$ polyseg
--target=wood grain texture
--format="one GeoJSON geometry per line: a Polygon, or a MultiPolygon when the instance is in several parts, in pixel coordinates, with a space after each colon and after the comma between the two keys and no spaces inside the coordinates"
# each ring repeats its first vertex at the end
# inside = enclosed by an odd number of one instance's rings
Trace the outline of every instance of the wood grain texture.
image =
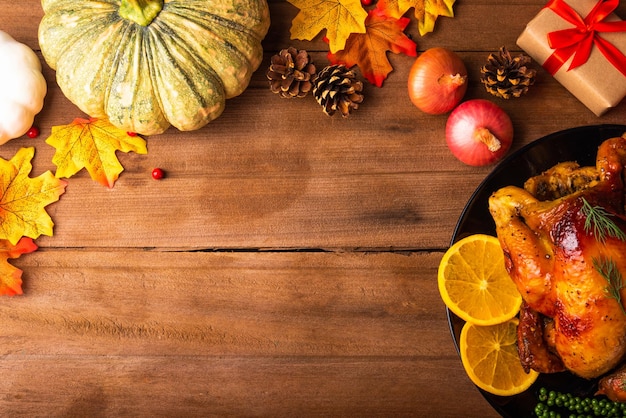
{"type": "Polygon", "coordinates": [[[454,416],[457,406],[437,401],[463,395],[469,416],[490,416],[489,410],[461,369],[447,329],[445,313],[432,277],[440,255],[435,253],[215,252],[105,251],[91,250],[43,250],[15,262],[26,272],[28,297],[7,299],[1,306],[0,365],[3,416],[56,416],[211,416],[232,415],[255,416],[416,416],[454,416]]]}
{"type": "MultiPolygon", "coordinates": [[[[493,417],[497,415],[466,376],[450,336],[445,311],[436,286],[437,267],[466,201],[493,167],[473,168],[458,162],[446,148],[444,133],[447,116],[424,115],[410,103],[406,86],[409,69],[415,58],[388,53],[394,69],[381,89],[365,84],[365,102],[347,119],[326,117],[312,98],[284,101],[271,93],[264,75],[272,55],[289,45],[308,50],[319,68],[328,63],[321,34],[312,41],[290,40],[290,25],[298,10],[285,0],[269,0],[272,23],[264,44],[264,60],[245,93],[228,101],[224,115],[199,131],[182,133],[173,129],[148,139],[148,155],[119,154],[125,170],[112,190],[98,185],[83,171],[71,178],[62,199],[47,208],[55,223],[54,236],[37,239],[40,249],[13,262],[23,271],[25,296],[0,299],[0,410],[3,417],[77,417],[338,416],[493,417]],[[160,166],[168,176],[155,182],[149,173],[160,166]]],[[[458,52],[469,70],[470,84],[466,98],[490,98],[478,81],[486,56],[504,46],[518,54],[515,39],[544,4],[541,0],[457,0],[454,18],[439,18],[435,32],[420,38],[414,21],[406,28],[421,50],[440,45],[458,52]]],[[[514,151],[549,133],[577,126],[624,122],[625,103],[597,118],[535,63],[537,81],[527,96],[513,101],[495,100],[510,116],[515,128],[514,151]]],[[[53,127],[84,116],[58,89],[54,71],[43,63],[49,89],[44,110],[35,119],[42,132],[38,139],[19,138],[0,147],[0,157],[11,158],[21,146],[36,146],[33,176],[55,168],[51,161],[54,149],[43,142],[53,127]]],[[[38,52],[37,28],[44,11],[37,0],[26,0],[2,9],[0,28],[38,52]]],[[[626,6],[620,5],[617,13],[626,17],[626,6]]]]}
{"type": "MultiPolygon", "coordinates": [[[[271,353],[277,355],[387,355],[414,356],[420,354],[419,336],[409,334],[423,327],[423,337],[445,346],[449,339],[448,330],[427,325],[445,321],[445,314],[432,280],[438,253],[394,253],[225,252],[99,251],[91,250],[41,250],[15,262],[25,271],[27,298],[9,298],[0,308],[0,317],[13,320],[3,324],[3,329],[15,337],[28,329],[28,334],[37,333],[39,339],[30,338],[26,345],[16,345],[13,349],[30,354],[49,354],[58,335],[64,335],[88,349],[85,354],[104,354],[99,344],[88,346],[89,340],[101,338],[105,342],[119,338],[128,342],[119,349],[128,354],[140,354],[145,345],[154,343],[154,354],[164,355],[175,349],[181,355],[202,353],[216,355],[271,353]],[[393,328],[401,332],[387,335],[393,328]]],[[[65,353],[61,345],[54,352],[65,353]]]]}
{"type": "Polygon", "coordinates": [[[465,383],[452,362],[434,358],[423,366],[411,359],[396,359],[312,357],[273,357],[145,356],[126,356],[71,356],[3,358],[0,362],[0,370],[3,374],[2,388],[7,380],[14,384],[2,401],[3,416],[56,417],[81,416],[100,417],[121,416],[186,417],[249,416],[289,417],[294,416],[432,416],[451,417],[458,416],[459,406],[454,404],[440,404],[439,399],[462,399],[466,417],[481,417],[498,416],[488,410],[476,396],[476,389],[465,383]],[[445,378],[424,379],[426,375],[440,376],[448,372],[445,378]],[[456,377],[456,383],[449,384],[456,377]]]}

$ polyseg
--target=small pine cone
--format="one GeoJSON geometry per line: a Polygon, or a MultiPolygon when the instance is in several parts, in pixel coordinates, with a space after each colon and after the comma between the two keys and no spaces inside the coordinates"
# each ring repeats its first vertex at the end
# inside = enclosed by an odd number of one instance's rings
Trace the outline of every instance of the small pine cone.
{"type": "Polygon", "coordinates": [[[275,55],[271,58],[271,64],[266,74],[269,81],[271,91],[278,94],[284,98],[301,98],[306,96],[312,88],[312,82],[316,73],[316,69],[310,58],[309,54],[304,50],[298,50],[292,46],[287,49],[281,50],[279,54],[275,55]]]}
{"type": "Polygon", "coordinates": [[[481,68],[481,81],[489,93],[497,97],[508,99],[513,97],[518,98],[528,91],[529,86],[533,85],[535,80],[536,70],[530,68],[526,66],[531,62],[531,58],[526,55],[522,54],[512,58],[510,53],[505,47],[501,47],[498,54],[490,54],[488,58],[488,63],[481,68]]]}
{"type": "Polygon", "coordinates": [[[356,78],[356,74],[343,65],[332,65],[324,68],[317,76],[314,83],[313,94],[317,101],[323,108],[324,113],[331,117],[338,109],[344,118],[348,117],[353,109],[358,109],[360,103],[362,103],[364,97],[361,93],[363,89],[363,83],[356,78]]]}

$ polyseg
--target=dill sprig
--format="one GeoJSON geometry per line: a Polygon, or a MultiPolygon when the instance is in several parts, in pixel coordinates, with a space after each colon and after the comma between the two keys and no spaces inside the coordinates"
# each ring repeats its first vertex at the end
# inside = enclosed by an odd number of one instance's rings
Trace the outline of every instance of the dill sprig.
{"type": "Polygon", "coordinates": [[[626,310],[622,304],[621,291],[624,287],[624,281],[621,272],[620,272],[616,263],[613,259],[601,257],[601,259],[593,257],[593,265],[596,270],[607,281],[608,285],[605,289],[608,296],[617,300],[624,314],[626,314],[626,310]]]}
{"type": "Polygon", "coordinates": [[[594,236],[600,243],[605,243],[607,236],[616,238],[622,241],[626,241],[626,233],[616,225],[616,224],[611,218],[613,215],[609,213],[603,208],[599,206],[592,206],[587,200],[583,198],[583,205],[581,210],[585,218],[584,230],[588,233],[591,229],[594,236]]]}

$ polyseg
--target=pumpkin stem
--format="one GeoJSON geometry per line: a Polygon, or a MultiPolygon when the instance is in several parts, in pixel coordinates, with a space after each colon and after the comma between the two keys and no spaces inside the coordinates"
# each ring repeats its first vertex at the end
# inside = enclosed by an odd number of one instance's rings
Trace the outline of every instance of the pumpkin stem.
{"type": "Polygon", "coordinates": [[[119,15],[125,19],[130,20],[142,26],[148,26],[152,21],[160,12],[163,6],[163,0],[122,0],[119,10],[119,15]]]}

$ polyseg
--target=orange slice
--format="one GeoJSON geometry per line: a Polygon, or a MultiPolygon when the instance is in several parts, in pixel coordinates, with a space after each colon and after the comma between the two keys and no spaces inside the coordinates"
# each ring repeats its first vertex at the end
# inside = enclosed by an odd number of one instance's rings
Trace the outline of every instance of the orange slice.
{"type": "Polygon", "coordinates": [[[503,252],[496,237],[476,233],[458,241],[447,250],[440,263],[438,271],[438,285],[441,297],[448,308],[459,317],[468,322],[483,326],[501,323],[513,318],[519,311],[522,299],[515,285],[505,269],[503,252]]]}
{"type": "Polygon", "coordinates": [[[474,384],[486,391],[493,394],[503,396],[510,396],[526,391],[536,380],[539,373],[533,370],[526,374],[520,363],[516,342],[518,320],[515,318],[500,324],[489,326],[480,326],[467,322],[462,329],[459,342],[460,352],[462,363],[467,374],[474,384]]]}

